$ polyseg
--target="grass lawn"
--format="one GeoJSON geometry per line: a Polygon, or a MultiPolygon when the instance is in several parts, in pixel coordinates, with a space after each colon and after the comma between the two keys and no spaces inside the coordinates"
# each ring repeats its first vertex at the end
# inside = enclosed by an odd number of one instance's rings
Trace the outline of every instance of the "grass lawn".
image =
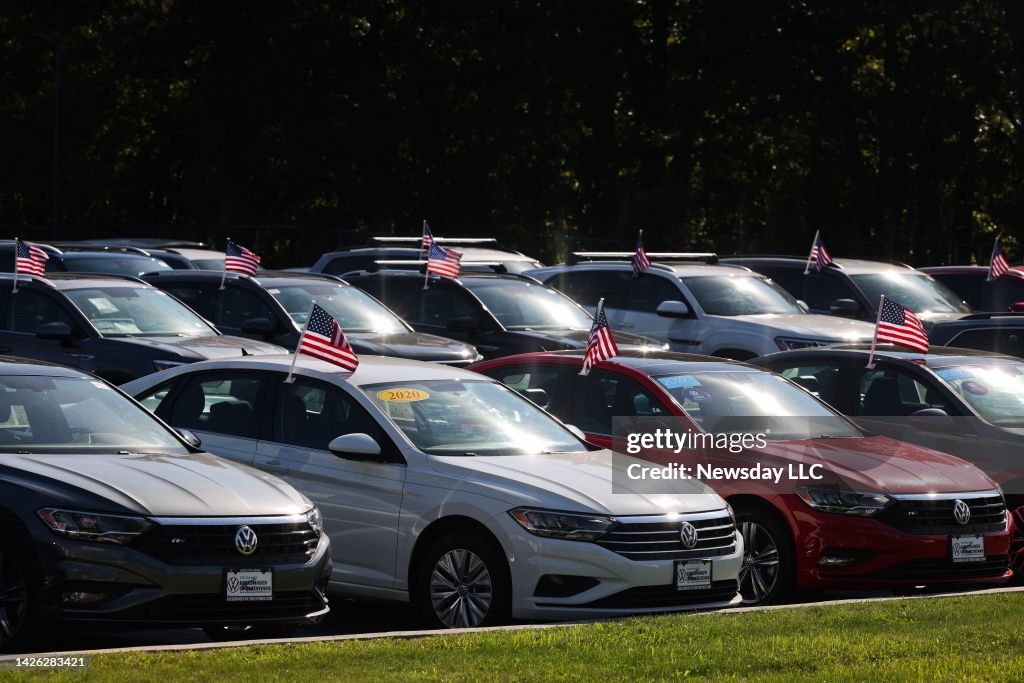
{"type": "Polygon", "coordinates": [[[732,679],[845,681],[850,680],[935,680],[1024,681],[1024,593],[949,598],[916,599],[854,605],[820,606],[741,614],[674,615],[545,630],[436,636],[413,640],[384,640],[268,646],[159,654],[97,655],[89,671],[6,673],[13,679],[128,681],[170,681],[201,680],[318,682],[325,681],[582,681],[608,683],[621,680],[732,679]]]}

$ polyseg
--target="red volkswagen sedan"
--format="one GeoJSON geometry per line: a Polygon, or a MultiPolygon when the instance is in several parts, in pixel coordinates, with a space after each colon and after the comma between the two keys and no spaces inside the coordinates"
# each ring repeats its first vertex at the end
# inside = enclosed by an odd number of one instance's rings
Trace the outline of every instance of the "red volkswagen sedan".
{"type": "Polygon", "coordinates": [[[479,363],[470,368],[501,381],[585,433],[592,442],[659,463],[657,477],[695,476],[714,486],[732,505],[747,548],[740,589],[748,603],[782,602],[796,589],[860,589],[953,583],[1003,582],[1013,576],[1008,564],[1012,520],[1007,516],[1002,491],[984,472],[958,458],[863,431],[797,385],[761,368],[717,358],[669,353],[624,353],[581,376],[583,351],[523,354],[479,363]],[[671,441],[668,433],[689,434],[689,442],[671,441]]]}

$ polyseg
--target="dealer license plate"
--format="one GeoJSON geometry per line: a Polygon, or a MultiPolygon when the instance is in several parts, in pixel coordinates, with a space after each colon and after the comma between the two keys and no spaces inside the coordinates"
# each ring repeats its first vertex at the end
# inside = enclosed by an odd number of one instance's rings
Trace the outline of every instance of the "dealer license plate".
{"type": "Polygon", "coordinates": [[[273,571],[269,569],[226,569],[225,594],[226,600],[231,602],[242,601],[269,601],[273,599],[273,571]]]}
{"type": "Polygon", "coordinates": [[[973,535],[969,536],[951,536],[951,545],[952,559],[954,563],[985,561],[985,549],[984,536],[980,535],[973,535]]]}
{"type": "Polygon", "coordinates": [[[675,583],[677,590],[693,590],[711,587],[712,577],[712,560],[676,560],[675,565],[675,583]]]}

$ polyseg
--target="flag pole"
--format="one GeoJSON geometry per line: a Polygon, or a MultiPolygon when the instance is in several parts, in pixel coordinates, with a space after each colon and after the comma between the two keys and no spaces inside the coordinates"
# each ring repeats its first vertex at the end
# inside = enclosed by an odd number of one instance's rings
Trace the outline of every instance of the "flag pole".
{"type": "Polygon", "coordinates": [[[426,233],[427,227],[427,223],[426,219],[423,219],[423,224],[421,233],[420,256],[422,259],[423,252],[425,247],[424,242],[424,237],[426,233]]]}
{"type": "Polygon", "coordinates": [[[594,323],[592,324],[591,333],[588,337],[587,347],[585,351],[584,364],[579,373],[582,376],[588,376],[590,368],[586,364],[586,358],[589,353],[590,343],[590,338],[593,334],[593,331],[602,313],[605,299],[601,298],[598,302],[594,318],[594,323]]]}
{"type": "Polygon", "coordinates": [[[817,246],[820,235],[820,230],[817,230],[815,234],[814,240],[812,243],[812,249],[808,257],[807,262],[805,266],[805,270],[803,274],[806,275],[809,273],[811,264],[814,247],[817,246]]]}
{"type": "Polygon", "coordinates": [[[315,299],[311,301],[311,306],[309,315],[300,335],[293,357],[288,374],[284,382],[290,384],[294,382],[294,378],[293,375],[298,355],[299,355],[302,343],[307,330],[310,318],[316,305],[316,301],[315,299]]]}
{"type": "MultiPolygon", "coordinates": [[[[227,271],[226,266],[226,261],[227,255],[225,249],[225,259],[224,270],[222,274],[222,278],[219,289],[224,291],[225,287],[226,275],[227,271]]],[[[232,238],[228,237],[228,242],[230,242],[232,238]]]]}
{"type": "Polygon", "coordinates": [[[871,369],[875,368],[874,360],[874,356],[877,340],[877,336],[883,309],[885,298],[884,293],[880,298],[876,320],[875,329],[868,361],[866,368],[871,369]]]}
{"type": "Polygon", "coordinates": [[[429,268],[429,254],[425,270],[425,275],[423,287],[422,289],[425,290],[429,289],[429,277],[430,273],[429,268]]]}
{"type": "Polygon", "coordinates": [[[18,293],[18,278],[17,257],[18,245],[21,239],[16,237],[15,243],[15,247],[14,260],[15,260],[14,267],[13,289],[12,293],[18,293]]]}

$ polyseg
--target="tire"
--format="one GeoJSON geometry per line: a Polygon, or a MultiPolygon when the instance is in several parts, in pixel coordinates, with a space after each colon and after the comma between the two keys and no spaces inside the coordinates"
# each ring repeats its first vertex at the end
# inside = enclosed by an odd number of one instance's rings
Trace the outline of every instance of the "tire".
{"type": "Polygon", "coordinates": [[[203,631],[212,642],[226,642],[240,640],[250,640],[276,638],[286,638],[292,636],[297,630],[297,625],[291,624],[259,624],[261,625],[238,626],[212,626],[204,627],[203,631]]]}
{"type": "Polygon", "coordinates": [[[433,628],[469,628],[507,623],[511,615],[511,581],[507,562],[501,549],[495,540],[482,531],[462,529],[446,533],[431,544],[424,553],[415,571],[414,597],[427,624],[433,628]]]}
{"type": "Polygon", "coordinates": [[[39,572],[35,570],[32,562],[27,558],[28,550],[15,544],[5,543],[0,546],[0,652],[19,651],[34,644],[40,633],[39,603],[40,595],[39,572]]]}
{"type": "Polygon", "coordinates": [[[744,557],[740,572],[740,590],[745,605],[759,605],[776,604],[787,601],[793,593],[795,584],[795,558],[794,545],[788,529],[775,515],[758,507],[738,507],[736,511],[737,526],[744,540],[744,557]]]}

